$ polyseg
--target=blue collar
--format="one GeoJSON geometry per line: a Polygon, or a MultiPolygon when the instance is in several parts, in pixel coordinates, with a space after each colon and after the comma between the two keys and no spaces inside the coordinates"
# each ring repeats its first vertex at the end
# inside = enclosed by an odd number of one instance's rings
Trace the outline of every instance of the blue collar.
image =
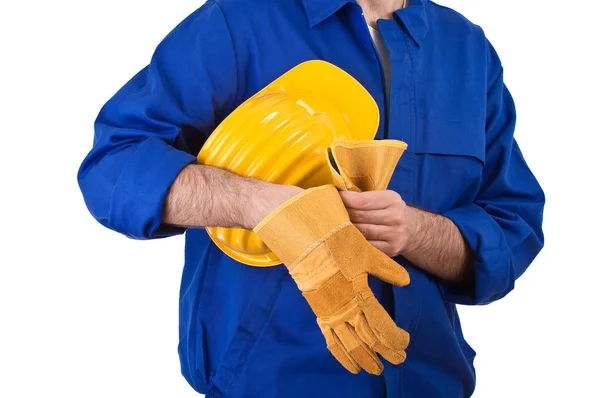
{"type": "MultiPolygon", "coordinates": [[[[409,34],[418,45],[420,46],[429,28],[427,13],[427,6],[428,0],[409,0],[409,5],[404,9],[397,10],[394,14],[396,18],[403,24],[409,34]]],[[[302,0],[305,9],[310,28],[320,23],[334,14],[344,6],[349,3],[355,3],[355,0],[302,0]]]]}

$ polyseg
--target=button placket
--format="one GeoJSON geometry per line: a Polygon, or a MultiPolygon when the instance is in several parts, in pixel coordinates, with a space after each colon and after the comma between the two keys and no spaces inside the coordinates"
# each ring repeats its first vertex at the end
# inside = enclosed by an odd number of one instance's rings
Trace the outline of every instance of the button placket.
{"type": "Polygon", "coordinates": [[[414,44],[395,20],[380,21],[380,32],[390,54],[391,72],[388,121],[389,131],[389,138],[403,141],[407,143],[408,147],[397,166],[394,177],[390,183],[390,188],[400,193],[405,201],[410,204],[414,202],[414,182],[415,156],[411,147],[415,140],[415,82],[414,59],[414,44]]]}

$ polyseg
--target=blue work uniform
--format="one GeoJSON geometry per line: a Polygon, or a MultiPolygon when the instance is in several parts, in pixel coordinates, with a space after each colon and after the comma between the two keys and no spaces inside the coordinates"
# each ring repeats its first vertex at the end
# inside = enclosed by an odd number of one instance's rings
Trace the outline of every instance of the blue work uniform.
{"type": "Polygon", "coordinates": [[[180,294],[180,354],[182,373],[193,388],[209,397],[305,398],[464,397],[471,395],[475,386],[474,351],[464,340],[455,304],[487,304],[506,295],[543,246],[542,214],[545,197],[514,140],[515,112],[513,101],[503,82],[503,69],[496,53],[481,29],[456,12],[426,0],[411,0],[409,6],[394,13],[392,20],[378,20],[378,27],[390,55],[391,73],[389,95],[387,99],[382,65],[359,6],[354,0],[209,0],[161,41],[149,65],[129,81],[102,109],[96,121],[93,147],[79,170],[78,180],[90,213],[103,225],[135,239],[151,239],[186,233],[185,263],[180,294]],[[455,222],[474,254],[475,278],[473,285],[456,285],[427,274],[402,257],[395,259],[408,269],[412,281],[408,287],[392,287],[376,279],[370,280],[373,291],[398,325],[411,334],[406,363],[396,366],[386,363],[382,376],[349,373],[329,354],[314,315],[284,266],[257,268],[243,265],[227,257],[211,242],[204,229],[183,229],[161,225],[161,214],[167,190],[182,168],[196,161],[196,154],[216,126],[244,100],[298,63],[316,58],[335,64],[354,76],[375,98],[382,115],[377,137],[407,141],[408,148],[398,165],[388,188],[398,192],[408,204],[438,213],[455,222]]]}

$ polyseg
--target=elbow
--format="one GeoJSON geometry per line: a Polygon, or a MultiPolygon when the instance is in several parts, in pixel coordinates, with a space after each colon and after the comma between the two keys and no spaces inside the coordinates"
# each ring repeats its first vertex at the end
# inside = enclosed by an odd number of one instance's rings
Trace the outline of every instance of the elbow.
{"type": "Polygon", "coordinates": [[[519,245],[513,249],[513,260],[515,264],[515,278],[519,278],[529,267],[537,256],[541,251],[544,245],[544,237],[540,226],[538,231],[533,232],[519,245]]]}
{"type": "Polygon", "coordinates": [[[514,289],[516,277],[514,264],[509,250],[502,250],[494,260],[476,260],[475,265],[475,276],[473,282],[473,305],[486,305],[503,298],[514,289]]]}
{"type": "MultiPolygon", "coordinates": [[[[111,202],[115,186],[104,176],[99,169],[98,160],[94,158],[93,150],[86,157],[80,166],[77,173],[77,182],[85,204],[89,212],[95,220],[105,227],[110,229],[115,230],[115,222],[111,218],[111,202]]],[[[116,231],[120,233],[125,231],[116,231]]]]}
{"type": "Polygon", "coordinates": [[[195,156],[177,150],[158,137],[154,137],[132,144],[120,145],[109,150],[109,146],[96,145],[83,162],[78,173],[78,183],[88,210],[96,220],[106,227],[134,239],[150,239],[166,237],[183,233],[185,229],[162,225],[162,211],[168,190],[173,181],[182,168],[196,160],[195,156]]]}
{"type": "Polygon", "coordinates": [[[479,305],[485,305],[494,302],[503,298],[514,289],[516,280],[522,276],[532,263],[543,247],[543,236],[540,231],[539,233],[532,232],[522,243],[511,248],[505,247],[494,261],[475,263],[474,295],[474,304],[479,305]]]}
{"type": "Polygon", "coordinates": [[[129,208],[136,208],[135,203],[131,204],[132,198],[124,198],[119,182],[129,163],[143,141],[140,137],[134,137],[124,134],[117,134],[115,129],[110,125],[100,122],[100,115],[94,126],[96,133],[93,146],[82,162],[77,173],[77,181],[86,206],[90,214],[102,225],[107,228],[131,238],[138,239],[144,239],[147,234],[143,230],[147,228],[131,221],[133,216],[126,216],[127,221],[120,216],[123,212],[118,209],[129,202],[129,208]],[[118,199],[124,203],[117,203],[118,199]]]}
{"type": "Polygon", "coordinates": [[[114,184],[110,183],[100,170],[92,166],[89,170],[83,164],[78,173],[78,182],[86,207],[95,220],[105,227],[132,239],[141,240],[154,238],[160,227],[160,218],[156,217],[154,208],[148,209],[149,205],[138,198],[134,198],[125,191],[114,184]]]}

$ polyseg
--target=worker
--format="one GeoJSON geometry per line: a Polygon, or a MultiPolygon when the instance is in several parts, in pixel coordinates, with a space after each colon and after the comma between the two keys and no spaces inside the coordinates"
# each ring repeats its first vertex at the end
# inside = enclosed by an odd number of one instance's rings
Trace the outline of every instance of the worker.
{"type": "MultiPolygon", "coordinates": [[[[96,121],[93,146],[79,169],[78,179],[88,210],[102,225],[134,239],[155,239],[186,233],[185,261],[180,292],[180,354],[182,373],[194,389],[210,398],[327,397],[364,398],[401,397],[469,397],[475,389],[474,351],[463,337],[456,305],[488,304],[507,295],[543,247],[542,218],[545,195],[526,163],[514,137],[516,114],[513,100],[504,83],[502,63],[481,28],[454,11],[427,0],[208,0],[160,42],[148,66],[137,74],[103,106],[96,121]],[[390,180],[368,189],[342,189],[339,184],[310,187],[278,183],[200,162],[198,155],[215,129],[228,120],[238,128],[231,133],[250,138],[255,125],[243,120],[243,104],[281,76],[312,59],[338,67],[333,83],[348,82],[321,98],[351,123],[362,123],[371,111],[367,100],[353,96],[361,86],[378,105],[374,142],[405,142],[399,162],[392,161],[390,180]],[[244,229],[258,235],[279,261],[279,265],[264,267],[244,264],[218,245],[204,227],[244,229]],[[322,261],[328,271],[315,281],[309,277],[322,261]],[[305,241],[312,231],[318,234],[307,246],[305,241]]],[[[337,128],[329,149],[341,159],[346,139],[362,133],[355,127],[346,138],[337,128]]],[[[328,80],[302,73],[292,79],[296,87],[326,85],[328,80]]],[[[336,178],[336,169],[335,155],[330,170],[336,178]]]]}

